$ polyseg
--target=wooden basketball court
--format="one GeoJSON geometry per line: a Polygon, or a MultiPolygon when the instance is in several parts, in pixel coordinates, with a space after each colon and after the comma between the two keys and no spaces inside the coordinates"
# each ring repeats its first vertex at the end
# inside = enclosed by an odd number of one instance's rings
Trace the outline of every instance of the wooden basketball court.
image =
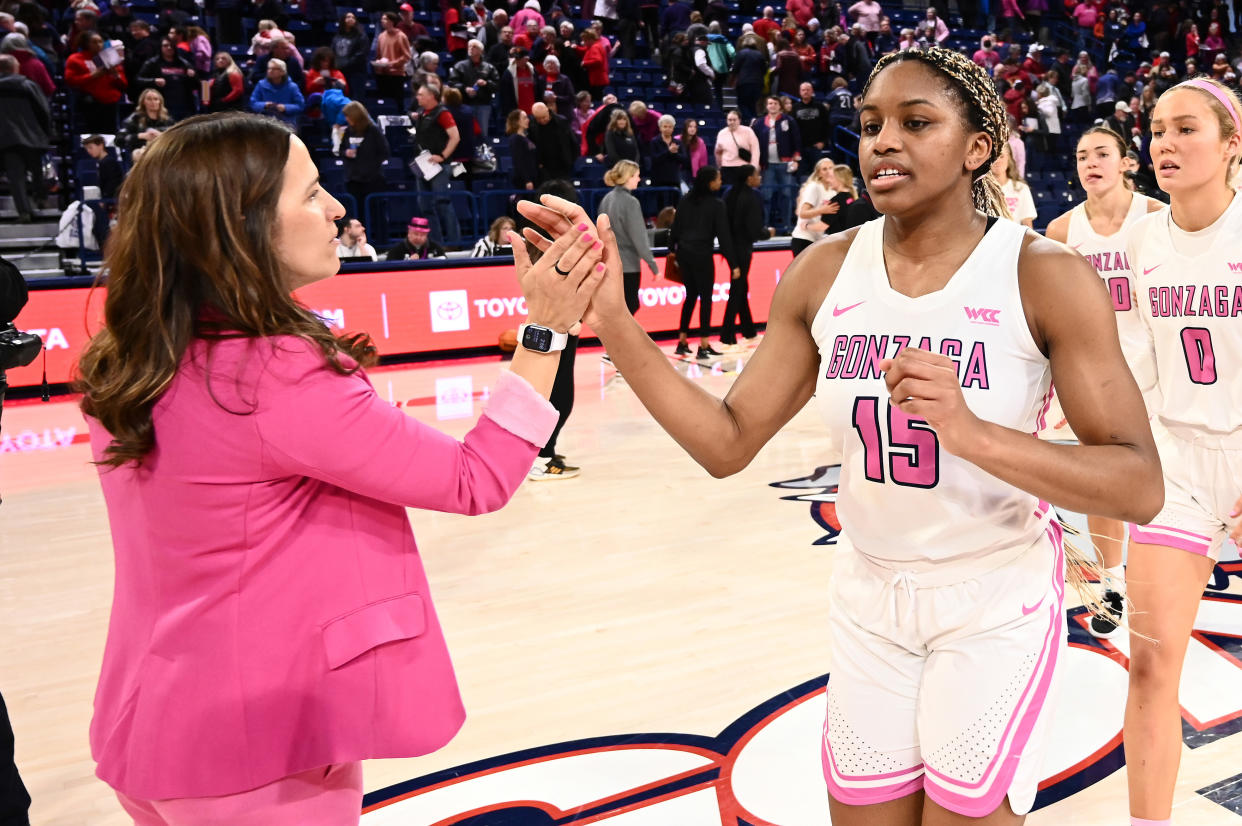
{"type": "MultiPolygon", "coordinates": [[[[366,763],[366,826],[469,823],[719,826],[806,826],[829,823],[818,756],[824,679],[833,669],[825,632],[834,550],[830,443],[815,410],[805,409],[742,474],[713,481],[658,428],[596,349],[578,354],[576,408],[557,446],[583,473],[573,480],[526,483],[503,512],[477,518],[410,512],[470,716],[452,744],[428,757],[366,763]]],[[[106,517],[81,418],[72,400],[6,405],[0,437],[0,631],[0,685],[16,728],[18,764],[34,799],[31,822],[40,826],[115,826],[128,822],[107,786],[94,778],[86,737],[112,593],[112,553],[106,517]]],[[[1242,676],[1242,564],[1225,562],[1205,597],[1182,685],[1186,744],[1173,819],[1180,826],[1242,825],[1242,676]]],[[[1085,634],[1081,609],[1070,612],[1071,643],[1055,711],[1057,737],[1032,825],[1116,825],[1127,821],[1125,774],[1119,748],[1125,685],[1125,640],[1100,643],[1085,634]]],[[[418,418],[459,437],[469,430],[502,365],[496,358],[373,371],[377,391],[418,418]]],[[[724,358],[712,367],[679,361],[679,367],[719,395],[746,364],[744,358],[724,358]]]]}

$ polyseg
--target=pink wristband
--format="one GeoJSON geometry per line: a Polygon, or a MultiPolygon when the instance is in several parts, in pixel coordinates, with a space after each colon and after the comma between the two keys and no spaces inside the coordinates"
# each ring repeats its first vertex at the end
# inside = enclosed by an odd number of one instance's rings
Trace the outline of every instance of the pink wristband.
{"type": "Polygon", "coordinates": [[[1190,87],[1208,92],[1215,97],[1230,115],[1236,132],[1242,134],[1242,120],[1236,107],[1230,96],[1221,91],[1217,86],[1200,78],[1193,78],[1172,88],[1190,87]]]}

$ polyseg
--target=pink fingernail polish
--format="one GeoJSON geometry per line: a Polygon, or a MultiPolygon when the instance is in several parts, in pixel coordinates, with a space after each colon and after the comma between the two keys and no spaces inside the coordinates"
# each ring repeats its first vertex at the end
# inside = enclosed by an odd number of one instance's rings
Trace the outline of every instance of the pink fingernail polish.
{"type": "Polygon", "coordinates": [[[584,240],[589,244],[592,242],[593,238],[594,237],[588,234],[584,236],[584,240]]]}
{"type": "Polygon", "coordinates": [[[585,232],[588,228],[586,224],[584,223],[579,223],[581,224],[577,225],[577,230],[581,232],[585,232]]]}
{"type": "Polygon", "coordinates": [[[592,246],[593,251],[594,250],[598,250],[602,249],[602,242],[598,241],[592,246]]]}
{"type": "Polygon", "coordinates": [[[602,273],[605,269],[605,265],[601,263],[596,265],[596,271],[602,273]]]}

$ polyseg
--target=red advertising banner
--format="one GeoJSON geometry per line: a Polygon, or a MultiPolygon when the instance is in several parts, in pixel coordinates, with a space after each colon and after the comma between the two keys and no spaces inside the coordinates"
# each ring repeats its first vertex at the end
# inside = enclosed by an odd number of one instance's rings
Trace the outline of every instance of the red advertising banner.
{"type": "MultiPolygon", "coordinates": [[[[383,355],[442,353],[496,345],[502,332],[515,329],[525,319],[526,307],[510,264],[375,272],[352,272],[300,289],[297,296],[336,330],[369,332],[383,355]]],[[[78,288],[58,290],[31,290],[29,303],[15,322],[18,328],[44,337],[48,382],[69,382],[78,356],[92,333],[100,328],[105,289],[78,288]]],[[[682,285],[655,278],[644,270],[637,318],[649,332],[676,331],[686,292],[682,285]]],[[[750,305],[756,322],[766,322],[774,290],[791,258],[789,250],[757,250],[749,273],[750,305]]],[[[713,326],[722,323],[731,278],[724,260],[717,255],[712,318],[713,326]]],[[[38,385],[42,381],[43,359],[37,360],[28,367],[8,371],[8,381],[14,387],[38,385]]],[[[692,323],[699,323],[697,307],[692,323]]]]}

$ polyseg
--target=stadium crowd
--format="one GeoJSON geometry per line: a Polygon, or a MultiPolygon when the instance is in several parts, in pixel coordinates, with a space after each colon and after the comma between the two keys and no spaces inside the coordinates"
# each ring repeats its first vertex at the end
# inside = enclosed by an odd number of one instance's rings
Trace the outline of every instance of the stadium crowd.
{"type": "MultiPolygon", "coordinates": [[[[80,199],[85,180],[97,185],[105,209],[124,171],[172,124],[196,113],[238,109],[278,118],[299,132],[313,152],[327,184],[349,193],[353,224],[366,219],[369,198],[414,191],[413,212],[430,243],[410,253],[425,256],[455,249],[498,250],[496,220],[514,216],[513,201],[552,179],[570,180],[582,191],[603,186],[603,173],[625,159],[638,163],[645,185],[664,194],[643,201],[646,222],[688,193],[703,166],[718,166],[725,189],[743,183],[743,167],[757,166],[767,225],[782,233],[823,229],[822,213],[806,217],[799,201],[821,158],[853,165],[857,97],[879,55],[933,43],[959,49],[989,70],[1010,111],[1015,178],[1021,182],[1031,153],[1070,160],[1066,133],[1101,120],[1132,142],[1142,177],[1151,108],[1161,91],[1189,76],[1208,75],[1236,87],[1242,68],[1235,18],[1225,0],[1066,0],[958,0],[957,11],[892,9],[874,0],[788,0],[784,9],[747,0],[586,0],[580,7],[563,0],[420,0],[372,0],[349,9],[323,0],[80,0],[54,6],[8,0],[0,5],[0,92],[20,103],[0,128],[0,154],[21,221],[46,200],[49,183],[80,199]],[[459,193],[509,191],[509,197],[485,202],[459,193]]],[[[824,204],[842,190],[829,175],[824,204]]]]}

